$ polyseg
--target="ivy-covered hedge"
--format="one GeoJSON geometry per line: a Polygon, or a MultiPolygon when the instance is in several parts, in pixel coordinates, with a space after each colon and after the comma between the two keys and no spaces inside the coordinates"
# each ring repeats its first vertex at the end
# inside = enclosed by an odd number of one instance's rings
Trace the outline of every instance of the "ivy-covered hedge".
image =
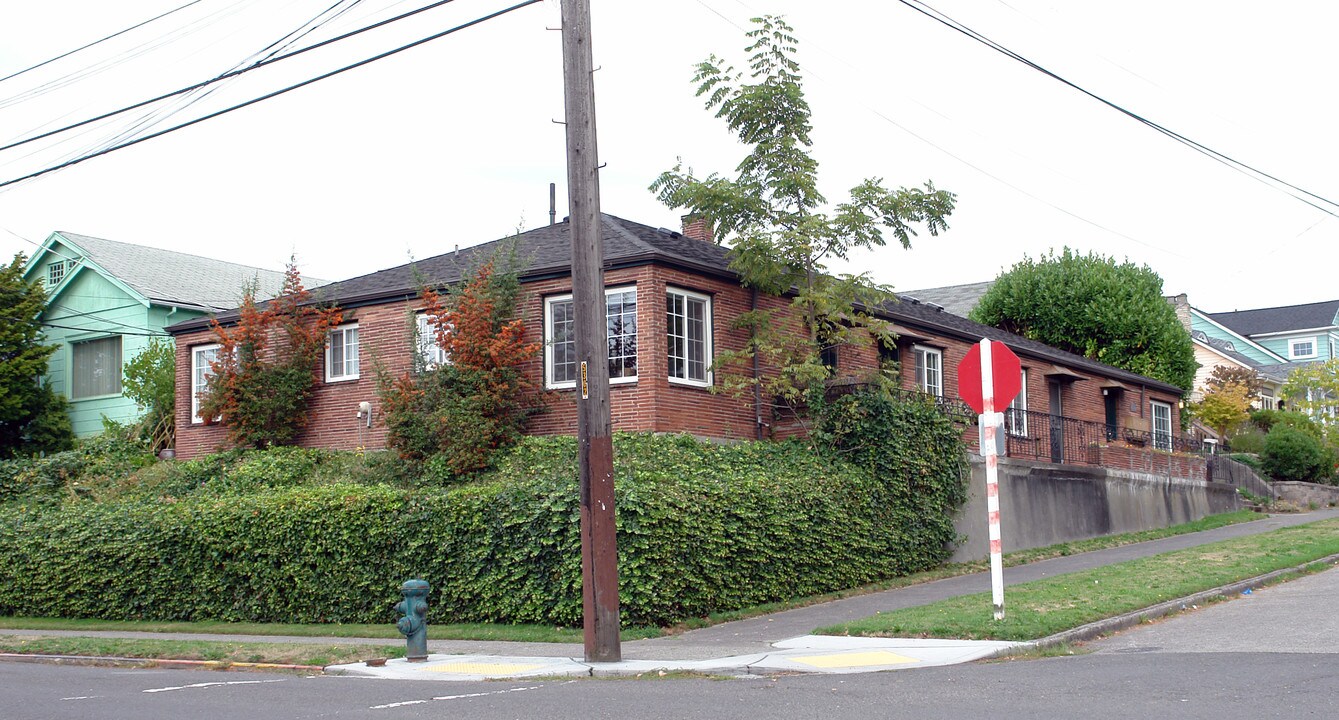
{"type": "MultiPolygon", "coordinates": [[[[391,622],[399,583],[412,576],[428,579],[434,620],[579,624],[581,609],[579,535],[574,441],[570,438],[528,438],[489,480],[443,491],[415,490],[354,483],[279,487],[240,493],[206,487],[180,498],[0,507],[0,614],[107,618],[298,622],[391,622]]],[[[620,435],[615,439],[622,616],[626,625],[662,625],[707,613],[857,585],[935,565],[946,557],[945,543],[953,538],[941,492],[922,492],[930,481],[962,488],[961,447],[948,463],[921,461],[945,447],[922,444],[919,459],[894,477],[820,454],[799,443],[708,444],[683,436],[620,435]]]]}

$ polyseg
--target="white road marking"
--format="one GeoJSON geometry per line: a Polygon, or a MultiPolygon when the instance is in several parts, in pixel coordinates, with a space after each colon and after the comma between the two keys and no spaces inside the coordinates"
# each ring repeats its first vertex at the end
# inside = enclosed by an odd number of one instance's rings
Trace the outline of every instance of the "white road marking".
{"type": "Polygon", "coordinates": [[[69,697],[61,698],[62,701],[93,699],[98,698],[103,696],[77,696],[75,697],[69,697]]]}
{"type": "MultiPolygon", "coordinates": [[[[499,695],[543,688],[543,685],[535,686],[515,688],[497,691],[454,695],[433,697],[430,701],[439,701],[472,698],[499,695]]],[[[373,706],[368,709],[388,709],[411,705],[421,704],[429,702],[429,700],[412,700],[373,706]]]]}
{"type": "Polygon", "coordinates": [[[149,689],[143,690],[142,693],[154,693],[215,686],[242,685],[281,682],[285,681],[281,679],[276,679],[272,680],[260,680],[217,682],[207,682],[188,685],[149,689]]]}

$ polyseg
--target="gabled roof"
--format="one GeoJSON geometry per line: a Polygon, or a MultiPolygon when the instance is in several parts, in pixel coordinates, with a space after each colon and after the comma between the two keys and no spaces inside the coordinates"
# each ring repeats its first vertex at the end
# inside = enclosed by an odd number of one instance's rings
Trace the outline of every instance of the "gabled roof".
{"type": "Polygon", "coordinates": [[[914,298],[922,302],[935,304],[943,307],[945,311],[966,318],[979,302],[981,298],[994,284],[994,280],[981,282],[933,288],[928,288],[899,292],[899,296],[914,298]]]}
{"type": "MultiPolygon", "coordinates": [[[[59,230],[43,246],[43,250],[33,255],[34,262],[57,240],[73,249],[81,256],[80,262],[96,268],[155,304],[214,310],[235,308],[240,301],[243,287],[255,281],[259,297],[272,297],[282,289],[284,273],[173,251],[113,241],[59,230]]],[[[321,284],[320,280],[303,278],[308,285],[321,284]]]]}
{"type": "Polygon", "coordinates": [[[1240,334],[1249,336],[1334,327],[1339,313],[1339,299],[1315,303],[1209,314],[1212,319],[1240,334]]]}
{"type": "MultiPolygon", "coordinates": [[[[710,242],[688,238],[675,231],[652,227],[606,214],[602,216],[601,230],[605,270],[654,263],[733,280],[738,276],[729,268],[730,250],[710,242]]],[[[498,240],[323,286],[313,293],[317,302],[333,302],[347,309],[415,298],[421,285],[441,286],[461,281],[471,269],[490,257],[506,240],[498,240]]],[[[1003,341],[1019,355],[1177,394],[1182,390],[1167,383],[1132,373],[995,328],[973,322],[935,306],[909,298],[877,309],[879,315],[944,336],[971,342],[986,338],[1003,341]]],[[[515,238],[522,282],[570,275],[570,224],[566,221],[518,234],[515,238]]],[[[174,334],[208,327],[207,319],[183,321],[167,329],[174,334]]],[[[216,319],[225,324],[236,318],[236,312],[220,313],[216,319]]]]}
{"type": "MultiPolygon", "coordinates": [[[[1195,334],[1194,325],[1196,317],[1203,324],[1208,324],[1227,334],[1231,335],[1234,339],[1230,341],[1235,350],[1238,346],[1238,341],[1256,352],[1260,353],[1264,356],[1277,363],[1288,363],[1288,359],[1284,357],[1244,335],[1232,329],[1213,319],[1211,315],[1191,305],[1190,309],[1192,320],[1192,340],[1195,334]]],[[[1262,363],[1266,365],[1275,363],[1262,363]]],[[[1205,333],[1206,337],[1210,337],[1205,333]]]]}

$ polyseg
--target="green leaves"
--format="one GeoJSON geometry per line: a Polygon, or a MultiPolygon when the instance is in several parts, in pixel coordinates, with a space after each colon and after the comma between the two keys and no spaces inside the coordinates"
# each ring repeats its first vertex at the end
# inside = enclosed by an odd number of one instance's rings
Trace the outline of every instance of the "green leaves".
{"type": "Polygon", "coordinates": [[[1189,334],[1162,295],[1162,279],[1150,268],[1094,254],[1080,255],[1066,246],[1059,256],[1052,252],[1035,260],[1026,257],[997,279],[972,312],[970,318],[1134,373],[1145,375],[1190,391],[1197,366],[1189,334]]]}
{"type": "Polygon", "coordinates": [[[38,319],[46,304],[46,292],[40,284],[22,280],[26,259],[21,253],[15,255],[7,266],[0,266],[0,343],[0,459],[68,449],[72,445],[73,436],[64,400],[40,381],[47,371],[47,362],[57,346],[45,344],[38,319]]]}
{"type": "Polygon", "coordinates": [[[713,174],[700,179],[680,162],[657,178],[650,188],[668,207],[683,208],[706,219],[715,237],[732,245],[731,267],[745,286],[776,296],[794,294],[794,312],[810,335],[806,344],[784,336],[756,337],[749,352],[727,354],[720,366],[749,361],[756,354],[781,372],[761,382],[767,394],[789,400],[811,392],[828,375],[812,372],[821,349],[839,343],[868,343],[875,320],[865,311],[893,299],[890,289],[873,283],[867,275],[834,278],[826,265],[832,258],[847,259],[853,250],[883,248],[887,231],[906,249],[920,224],[933,236],[947,228],[946,220],[954,208],[955,196],[928,183],[922,188],[887,190],[880,179],[870,178],[851,190],[849,200],[836,206],[832,215],[822,211],[827,201],[818,187],[818,162],[811,156],[811,108],[806,101],[792,28],[777,16],[754,18],[755,27],[747,32],[750,74],[747,79],[715,54],[699,65],[693,79],[708,106],[750,150],[739,163],[733,180],[713,174]],[[825,328],[844,328],[829,334],[825,328]]]}
{"type": "MultiPolygon", "coordinates": [[[[390,623],[399,583],[412,576],[432,582],[431,616],[435,621],[530,622],[573,627],[581,621],[580,541],[575,438],[528,438],[501,459],[499,470],[476,482],[441,491],[339,482],[311,485],[318,465],[338,462],[339,454],[285,448],[171,465],[189,474],[173,498],[146,493],[116,502],[37,506],[0,505],[0,614],[124,619],[390,623]]],[[[868,441],[877,431],[895,432],[896,453],[874,459],[863,451],[830,458],[799,442],[719,445],[680,436],[618,434],[615,443],[622,616],[627,626],[670,625],[683,619],[855,586],[934,565],[944,559],[963,455],[951,456],[952,430],[940,416],[920,408],[859,410],[843,437],[868,441]]]]}

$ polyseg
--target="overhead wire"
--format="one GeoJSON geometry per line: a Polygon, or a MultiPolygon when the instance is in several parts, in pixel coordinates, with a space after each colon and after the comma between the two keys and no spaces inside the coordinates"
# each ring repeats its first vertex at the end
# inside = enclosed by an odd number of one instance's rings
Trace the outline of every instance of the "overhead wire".
{"type": "Polygon", "coordinates": [[[69,73],[8,97],[0,98],[0,109],[26,101],[101,73],[161,47],[198,32],[214,24],[224,17],[241,12],[242,7],[258,0],[239,0],[231,5],[211,12],[167,33],[154,38],[91,65],[69,73]]]}
{"type": "MultiPolygon", "coordinates": [[[[966,159],[907,127],[863,100],[857,99],[854,101],[876,117],[967,167],[1027,197],[1099,230],[1142,246],[1184,259],[1188,257],[1177,252],[1142,241],[1136,238],[1103,225],[1053,203],[1018,186],[966,159]]],[[[728,24],[740,30],[745,29],[703,0],[696,0],[699,4],[728,24]]],[[[813,72],[811,68],[805,68],[807,74],[821,81],[823,77],[813,72]]],[[[826,51],[835,58],[842,60],[836,54],[826,51]]],[[[741,4],[747,9],[753,11],[747,5],[741,4]]],[[[932,108],[925,108],[934,112],[932,108]]]]}
{"type": "Polygon", "coordinates": [[[511,6],[368,58],[246,101],[123,143],[75,158],[20,177],[0,182],[0,189],[54,172],[170,133],[258,103],[400,53],[432,41],[488,21],[544,0],[524,0],[511,6]]]}
{"type": "Polygon", "coordinates": [[[0,147],[1,152],[85,126],[217,83],[306,53],[453,2],[455,0],[438,0],[429,5],[386,19],[294,51],[260,61],[250,66],[222,74],[216,77],[115,110],[50,131],[8,144],[0,147]]]}
{"type": "Polygon", "coordinates": [[[75,54],[159,20],[197,4],[204,0],[192,0],[180,6],[158,15],[84,45],[0,78],[1,83],[75,54]]]}
{"type": "MultiPolygon", "coordinates": [[[[257,62],[272,57],[307,35],[339,17],[348,10],[360,4],[363,0],[338,0],[332,5],[301,25],[230,68],[230,72],[252,66],[257,62]]],[[[95,146],[86,148],[83,152],[91,152],[111,146],[131,137],[141,131],[176,115],[207,98],[222,86],[213,83],[207,90],[197,90],[183,95],[171,106],[151,110],[132,123],[95,146]]]]}
{"type": "Polygon", "coordinates": [[[1339,209],[1339,203],[1300,187],[1209,147],[1100,96],[1082,87],[975,31],[920,0],[898,0],[904,5],[1053,79],[1160,133],[1240,173],[1329,215],[1339,218],[1339,212],[1319,205],[1295,193],[1299,193],[1339,209]]]}

